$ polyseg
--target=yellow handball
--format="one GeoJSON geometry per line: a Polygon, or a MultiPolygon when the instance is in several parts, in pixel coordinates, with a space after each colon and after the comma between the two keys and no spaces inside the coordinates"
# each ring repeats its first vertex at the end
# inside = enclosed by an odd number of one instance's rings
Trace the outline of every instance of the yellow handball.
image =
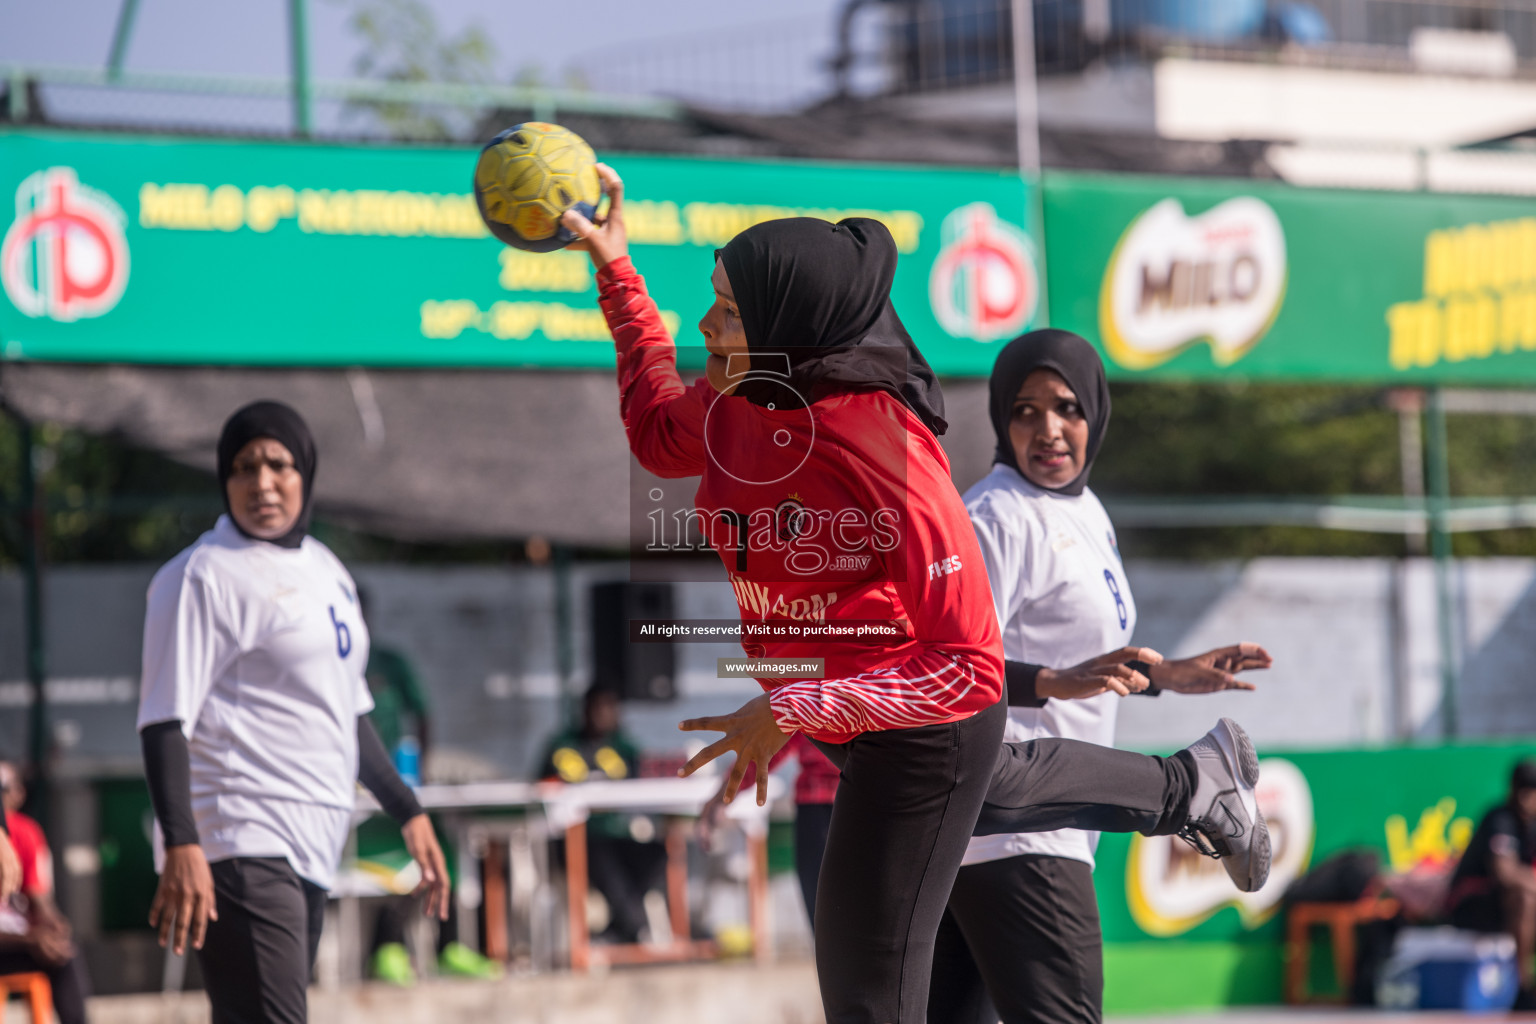
{"type": "Polygon", "coordinates": [[[590,219],[594,217],[601,193],[594,151],[579,135],[557,124],[529,121],[504,130],[482,149],[474,173],[474,192],[480,215],[493,235],[510,246],[534,252],[547,252],[562,248],[575,240],[575,235],[559,222],[564,211],[574,208],[590,219]]]}

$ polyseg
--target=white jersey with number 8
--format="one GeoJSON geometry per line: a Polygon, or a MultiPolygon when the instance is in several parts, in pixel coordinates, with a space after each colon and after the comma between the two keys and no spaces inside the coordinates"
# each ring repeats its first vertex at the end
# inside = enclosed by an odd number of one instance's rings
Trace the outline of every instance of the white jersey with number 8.
{"type": "MultiPolygon", "coordinates": [[[[1129,644],[1136,625],[1136,609],[1123,572],[1111,520],[1090,488],[1073,497],[1037,488],[1010,466],[996,465],[963,496],[981,547],[1002,632],[1005,659],[1060,669],[1070,667],[1129,644]]],[[[1041,708],[1010,707],[1005,741],[1059,737],[1113,746],[1119,695],[1108,693],[1092,698],[1066,701],[1051,699],[1041,708]]],[[[1046,833],[972,837],[963,863],[972,864],[1026,854],[1039,854],[1074,859],[1093,865],[1097,833],[1065,830],[1046,833]]]]}

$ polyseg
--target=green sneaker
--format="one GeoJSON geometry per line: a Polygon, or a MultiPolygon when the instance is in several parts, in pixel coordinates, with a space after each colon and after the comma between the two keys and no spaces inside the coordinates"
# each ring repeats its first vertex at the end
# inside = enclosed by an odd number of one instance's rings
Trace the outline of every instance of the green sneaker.
{"type": "Polygon", "coordinates": [[[455,941],[446,945],[439,955],[439,974],[446,976],[466,977],[492,980],[500,978],[504,972],[501,964],[473,950],[459,942],[455,941]]]}
{"type": "Polygon", "coordinates": [[[372,964],[372,974],[375,979],[385,983],[401,987],[411,987],[417,982],[416,973],[411,964],[409,954],[405,946],[399,943],[385,943],[378,948],[373,957],[372,964]]]}

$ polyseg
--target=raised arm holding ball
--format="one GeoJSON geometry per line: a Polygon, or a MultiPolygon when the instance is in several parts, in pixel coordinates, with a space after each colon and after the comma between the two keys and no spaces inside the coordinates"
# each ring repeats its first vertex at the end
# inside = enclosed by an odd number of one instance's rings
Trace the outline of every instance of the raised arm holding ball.
{"type": "Polygon", "coordinates": [[[841,769],[814,915],[818,972],[828,1024],[916,1022],[925,1018],[934,938],[970,835],[1075,828],[1202,836],[1243,888],[1257,888],[1268,874],[1268,837],[1253,799],[1257,761],[1242,731],[1226,724],[1174,758],[1157,758],[1062,740],[1001,744],[1005,721],[1003,647],[980,548],[936,437],[945,430],[942,391],[889,301],[898,254],[887,228],[873,219],[783,219],[752,226],[719,250],[710,280],[715,300],[699,324],[709,356],[705,379],[686,386],[677,374],[674,344],[628,255],[620,176],[597,165],[611,208],[597,224],[574,210],[561,219],[596,265],[599,297],[616,345],[622,416],[632,451],[646,469],[663,477],[701,477],[695,501],[736,593],[744,621],[899,622],[901,636],[864,645],[791,638],[743,643],[748,656],[825,660],[821,678],[760,679],[766,692],[730,715],[685,721],[681,729],[725,732],[681,769],[687,775],[730,750],[737,755],[724,792],[731,799],[748,764],[758,765],[757,800],[765,800],[767,762],[793,732],[803,732],[841,769]],[[846,560],[808,559],[812,540],[833,546],[846,560]]]}

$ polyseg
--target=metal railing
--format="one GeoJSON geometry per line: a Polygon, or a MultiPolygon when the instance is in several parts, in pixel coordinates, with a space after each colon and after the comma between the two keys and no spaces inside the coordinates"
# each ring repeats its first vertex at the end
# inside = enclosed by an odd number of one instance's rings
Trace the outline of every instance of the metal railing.
{"type": "MultiPolygon", "coordinates": [[[[0,82],[4,89],[0,117],[11,122],[285,136],[297,134],[292,82],[288,78],[128,71],[113,74],[106,69],[0,63],[0,82]]],[[[641,118],[673,119],[681,115],[680,104],[668,99],[636,94],[616,95],[582,90],[516,86],[368,80],[317,80],[309,83],[308,100],[313,106],[310,134],[320,137],[449,141],[474,136],[481,119],[502,112],[523,113],[540,120],[552,120],[571,112],[641,118]]]]}

